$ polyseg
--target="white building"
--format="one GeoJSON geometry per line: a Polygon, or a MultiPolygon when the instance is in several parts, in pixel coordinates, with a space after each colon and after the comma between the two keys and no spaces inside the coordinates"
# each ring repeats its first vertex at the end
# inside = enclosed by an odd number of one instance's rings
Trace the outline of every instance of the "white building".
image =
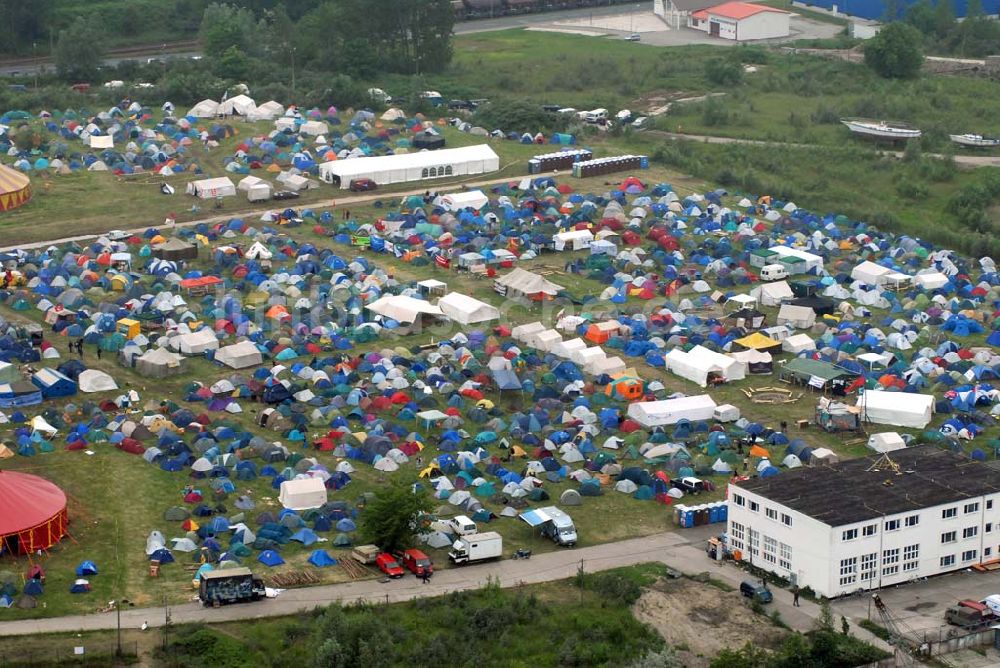
{"type": "Polygon", "coordinates": [[[345,189],[349,188],[351,180],[365,178],[370,179],[379,185],[417,181],[425,179],[480,174],[499,170],[499,156],[487,145],[483,144],[458,148],[383,156],[342,159],[324,163],[319,166],[320,177],[325,181],[345,189]]]}
{"type": "Polygon", "coordinates": [[[705,9],[716,4],[715,0],[654,0],[654,14],[658,16],[672,28],[677,30],[689,25],[690,16],[692,12],[705,9]]]}
{"type": "Polygon", "coordinates": [[[738,41],[748,41],[788,37],[790,33],[790,13],[768,6],[744,2],[733,1],[692,12],[689,18],[689,27],[707,32],[711,36],[738,41]]]}
{"type": "Polygon", "coordinates": [[[828,598],[857,591],[889,586],[973,566],[1000,557],[1000,470],[957,453],[952,453],[930,445],[845,461],[829,466],[799,468],[772,477],[751,479],[728,486],[728,532],[732,548],[741,552],[742,559],[828,598]]]}

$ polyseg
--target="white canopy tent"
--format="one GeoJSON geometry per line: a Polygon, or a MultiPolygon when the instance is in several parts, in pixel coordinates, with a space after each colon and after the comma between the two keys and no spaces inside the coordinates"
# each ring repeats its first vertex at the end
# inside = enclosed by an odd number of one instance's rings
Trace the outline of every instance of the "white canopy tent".
{"type": "Polygon", "coordinates": [[[934,407],[935,397],[931,395],[908,393],[866,390],[858,397],[856,405],[862,409],[860,418],[873,423],[923,429],[931,422],[934,407]]]}
{"type": "Polygon", "coordinates": [[[490,304],[466,295],[454,291],[440,298],[437,305],[444,315],[450,319],[461,324],[466,325],[496,320],[500,318],[500,313],[498,309],[490,304]]]}
{"type": "Polygon", "coordinates": [[[492,148],[484,144],[465,147],[394,155],[343,159],[324,163],[319,166],[320,176],[326,182],[337,185],[344,189],[348,188],[353,179],[368,178],[380,185],[416,181],[424,179],[479,174],[499,170],[499,158],[492,148]]]}
{"type": "Polygon", "coordinates": [[[215,360],[232,368],[239,369],[258,365],[262,363],[262,354],[255,344],[250,341],[242,341],[235,344],[223,347],[218,350],[215,355],[215,360]]]}
{"type": "Polygon", "coordinates": [[[783,304],[780,308],[776,321],[780,325],[789,325],[797,328],[804,329],[812,327],[815,323],[816,319],[816,313],[812,308],[801,306],[787,304],[783,304]]]}
{"type": "Polygon", "coordinates": [[[644,427],[651,427],[672,425],[683,419],[694,421],[712,419],[716,408],[716,403],[708,394],[673,399],[649,402],[636,402],[629,405],[628,416],[644,427]]]}
{"type": "Polygon", "coordinates": [[[666,368],[673,373],[697,384],[702,387],[706,387],[710,376],[714,373],[727,381],[738,380],[745,378],[746,372],[746,365],[741,361],[732,357],[715,352],[701,346],[696,346],[687,352],[677,348],[670,350],[665,357],[666,368]]]}
{"type": "Polygon", "coordinates": [[[186,116],[197,118],[212,118],[216,116],[219,108],[219,103],[209,99],[205,99],[196,104],[187,112],[186,116]]]}
{"type": "Polygon", "coordinates": [[[374,302],[367,306],[368,310],[376,314],[407,324],[411,324],[415,322],[423,315],[442,317],[445,315],[441,308],[426,301],[403,295],[384,295],[374,302]]]}
{"type": "Polygon", "coordinates": [[[793,293],[789,285],[785,280],[762,284],[752,289],[750,294],[758,299],[761,305],[766,306],[777,306],[781,304],[783,300],[793,298],[793,293]]]}
{"type": "Polygon", "coordinates": [[[588,230],[571,230],[557,233],[553,235],[554,248],[556,251],[571,250],[582,250],[590,247],[591,243],[594,239],[594,235],[588,230]]]}
{"type": "Polygon", "coordinates": [[[256,104],[254,100],[245,94],[240,94],[222,101],[219,105],[216,113],[221,116],[234,115],[247,116],[256,109],[256,104]]]}
{"type": "Polygon", "coordinates": [[[236,185],[227,177],[217,177],[189,182],[186,189],[186,193],[202,199],[211,199],[219,197],[227,197],[236,195],[236,185]]]}
{"type": "Polygon", "coordinates": [[[434,204],[452,212],[470,208],[476,210],[480,210],[489,203],[489,197],[481,190],[471,190],[469,191],[461,192],[444,195],[438,197],[434,200],[434,204]]]}
{"type": "Polygon", "coordinates": [[[279,500],[283,507],[295,511],[307,510],[322,507],[327,501],[327,489],[322,478],[318,477],[309,477],[283,481],[280,486],[279,500]]]}
{"type": "Polygon", "coordinates": [[[204,328],[195,332],[180,335],[175,337],[170,340],[169,345],[176,350],[183,354],[190,355],[198,355],[203,353],[207,350],[215,350],[219,348],[219,342],[214,332],[208,328],[204,328]]]}

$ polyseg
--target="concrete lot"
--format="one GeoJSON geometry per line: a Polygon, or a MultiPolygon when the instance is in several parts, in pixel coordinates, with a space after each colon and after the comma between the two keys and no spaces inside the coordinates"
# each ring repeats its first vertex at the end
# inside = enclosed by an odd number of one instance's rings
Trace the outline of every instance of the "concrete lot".
{"type": "MultiPolygon", "coordinates": [[[[729,40],[710,37],[701,31],[685,28],[673,29],[650,11],[636,11],[624,13],[581,15],[556,18],[550,15],[537,15],[534,21],[522,25],[530,30],[574,33],[591,36],[604,35],[623,38],[632,33],[639,33],[641,38],[639,43],[656,46],[677,46],[693,44],[706,44],[730,47],[736,43],[729,40]]],[[[777,40],[764,40],[772,43],[801,39],[832,38],[842,30],[838,25],[816,21],[793,14],[790,27],[791,33],[788,38],[777,40]]]]}

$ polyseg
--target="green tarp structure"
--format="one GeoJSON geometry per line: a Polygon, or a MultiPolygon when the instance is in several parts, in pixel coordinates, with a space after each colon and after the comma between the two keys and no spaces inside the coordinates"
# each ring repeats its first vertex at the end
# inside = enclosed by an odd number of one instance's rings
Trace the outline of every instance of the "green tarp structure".
{"type": "Polygon", "coordinates": [[[794,376],[807,383],[814,376],[822,379],[826,382],[838,379],[849,378],[857,375],[844,369],[824,361],[802,358],[797,358],[787,362],[782,369],[780,375],[783,378],[794,376]]]}

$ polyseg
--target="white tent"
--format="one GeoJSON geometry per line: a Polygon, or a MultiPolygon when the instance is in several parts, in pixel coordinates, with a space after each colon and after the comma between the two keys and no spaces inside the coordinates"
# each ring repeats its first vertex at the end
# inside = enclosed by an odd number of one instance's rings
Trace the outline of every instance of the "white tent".
{"type": "Polygon", "coordinates": [[[911,277],[907,275],[869,261],[863,261],[853,268],[851,274],[851,278],[872,286],[880,286],[884,285],[895,286],[908,282],[911,277]]]}
{"type": "Polygon", "coordinates": [[[244,256],[249,259],[255,259],[268,260],[273,257],[272,251],[258,241],[255,241],[247,251],[244,256]]]}
{"type": "Polygon", "coordinates": [[[77,381],[80,391],[87,393],[115,390],[118,389],[117,383],[110,375],[102,371],[94,369],[87,369],[80,373],[77,381]]]}
{"type": "Polygon", "coordinates": [[[452,292],[439,299],[437,306],[448,318],[460,324],[466,325],[490,321],[499,319],[500,313],[498,309],[490,304],[457,292],[452,292]]]}
{"type": "Polygon", "coordinates": [[[104,135],[90,135],[88,139],[90,148],[101,149],[111,149],[114,145],[112,136],[104,135]]]}
{"type": "Polygon", "coordinates": [[[192,181],[187,184],[186,193],[204,199],[210,199],[220,197],[236,196],[236,185],[227,177],[217,177],[192,181]]]}
{"type": "Polygon", "coordinates": [[[214,332],[208,328],[204,328],[194,332],[180,335],[170,340],[170,346],[183,354],[192,355],[199,355],[208,350],[217,350],[219,347],[219,342],[214,332]]]}
{"type": "Polygon", "coordinates": [[[539,275],[520,268],[516,268],[509,273],[494,282],[494,289],[499,293],[509,297],[544,295],[555,296],[564,288],[539,275]]]}
{"type": "Polygon", "coordinates": [[[300,130],[302,134],[314,136],[325,135],[329,134],[329,129],[326,123],[319,121],[307,121],[301,125],[300,130]]]}
{"type": "Polygon", "coordinates": [[[248,111],[246,115],[249,121],[272,120],[285,113],[285,107],[275,101],[271,100],[260,105],[255,108],[248,111]]]}
{"type": "Polygon", "coordinates": [[[489,202],[488,196],[481,190],[471,190],[467,191],[449,194],[437,197],[434,201],[434,204],[443,208],[448,211],[457,211],[469,208],[475,210],[479,210],[486,206],[489,202]]]}
{"type": "Polygon", "coordinates": [[[824,260],[822,256],[807,252],[797,248],[793,248],[779,245],[770,248],[771,251],[777,254],[782,258],[795,258],[804,262],[804,271],[809,271],[813,269],[823,269],[824,265],[824,260]]]}
{"type": "Polygon", "coordinates": [[[945,274],[935,271],[925,271],[919,273],[913,277],[914,283],[918,286],[926,290],[934,290],[945,286],[949,280],[945,274]]]}
{"type": "Polygon", "coordinates": [[[589,248],[591,243],[594,239],[594,235],[588,230],[571,230],[557,233],[553,235],[554,248],[556,251],[571,250],[580,250],[589,248]]]}
{"type": "Polygon", "coordinates": [[[793,294],[789,284],[785,281],[774,282],[762,284],[752,290],[750,294],[758,299],[761,305],[766,306],[779,306],[783,300],[793,298],[793,294]]]}
{"type": "Polygon", "coordinates": [[[245,368],[261,364],[263,360],[262,355],[260,351],[255,344],[249,341],[242,341],[235,344],[223,347],[218,350],[215,355],[215,360],[232,368],[238,369],[245,368]]]}
{"type": "Polygon", "coordinates": [[[743,379],[746,374],[746,364],[735,358],[712,351],[699,345],[686,352],[678,348],[671,349],[665,357],[666,369],[703,387],[707,387],[709,375],[715,374],[728,381],[743,379]]]}
{"type": "Polygon", "coordinates": [[[511,331],[511,337],[525,343],[529,342],[531,336],[545,330],[547,328],[540,322],[537,321],[533,322],[515,326],[511,331]]]}
{"type": "Polygon", "coordinates": [[[198,103],[188,111],[187,116],[198,118],[212,118],[216,116],[219,108],[219,104],[213,100],[207,99],[198,103]]]}
{"type": "Polygon", "coordinates": [[[906,448],[906,444],[901,435],[896,432],[885,432],[881,433],[873,434],[868,438],[867,447],[878,453],[884,453],[906,448]]]}
{"type": "Polygon", "coordinates": [[[345,189],[349,187],[351,179],[368,178],[380,185],[414,181],[431,178],[471,175],[499,170],[499,158],[489,145],[476,145],[466,147],[383,156],[344,159],[320,164],[320,177],[326,182],[336,184],[345,189]]]}
{"type": "Polygon", "coordinates": [[[562,342],[562,336],[555,330],[548,329],[531,335],[529,345],[531,345],[540,351],[545,352],[550,352],[558,345],[562,342]]]}
{"type": "Polygon", "coordinates": [[[230,115],[236,115],[247,116],[256,109],[256,104],[254,100],[245,94],[240,94],[225,100],[219,104],[216,113],[221,116],[230,115]]]}
{"type": "Polygon", "coordinates": [[[629,405],[628,416],[644,427],[650,427],[672,425],[683,419],[694,421],[711,419],[715,411],[716,403],[708,394],[666,400],[647,402],[636,402],[629,405]]]}
{"type": "Polygon", "coordinates": [[[585,370],[592,375],[596,376],[605,375],[613,376],[615,374],[626,372],[627,367],[624,361],[617,356],[594,359],[590,361],[585,370]]]}
{"type": "Polygon", "coordinates": [[[806,334],[800,333],[785,338],[782,342],[782,351],[795,354],[806,351],[815,350],[816,346],[812,338],[806,334]]]}
{"type": "Polygon", "coordinates": [[[310,477],[283,481],[280,486],[279,500],[283,507],[295,511],[307,510],[323,506],[327,501],[327,489],[322,478],[316,477],[310,477]]]}
{"type": "Polygon", "coordinates": [[[441,308],[426,301],[403,295],[384,295],[374,302],[367,306],[368,310],[376,314],[393,319],[401,323],[410,324],[414,323],[423,315],[443,317],[444,315],[441,308]]]}
{"type": "Polygon", "coordinates": [[[135,359],[135,369],[141,375],[151,377],[162,377],[182,372],[181,364],[184,359],[182,356],[162,348],[157,348],[148,351],[135,359]]]}
{"type": "Polygon", "coordinates": [[[933,395],[867,390],[858,397],[857,406],[861,407],[861,419],[878,424],[884,424],[921,429],[931,422],[935,399],[933,395]]]}
{"type": "Polygon", "coordinates": [[[780,325],[789,325],[797,328],[804,329],[812,327],[815,323],[816,319],[816,313],[812,308],[787,304],[783,304],[779,310],[776,322],[780,325]]]}

